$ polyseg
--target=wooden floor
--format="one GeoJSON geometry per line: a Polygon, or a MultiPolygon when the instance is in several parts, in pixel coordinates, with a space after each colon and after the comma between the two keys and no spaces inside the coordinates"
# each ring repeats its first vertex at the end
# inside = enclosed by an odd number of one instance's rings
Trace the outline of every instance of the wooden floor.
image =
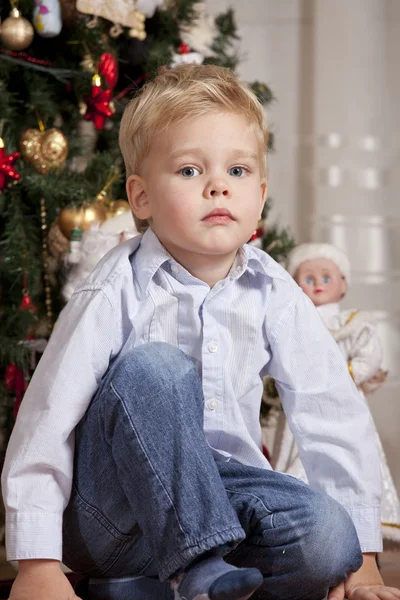
{"type": "MultiPolygon", "coordinates": [[[[380,565],[381,569],[381,573],[386,585],[400,588],[400,552],[396,553],[392,552],[385,552],[379,556],[380,565]]],[[[5,551],[4,547],[0,546],[0,580],[14,578],[16,574],[16,571],[12,564],[7,563],[5,556],[5,551]]]]}

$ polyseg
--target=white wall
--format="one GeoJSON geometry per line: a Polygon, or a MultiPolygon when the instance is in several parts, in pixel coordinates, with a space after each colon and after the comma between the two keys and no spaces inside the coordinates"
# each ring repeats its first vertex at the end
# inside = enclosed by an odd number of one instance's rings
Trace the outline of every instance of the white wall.
{"type": "Polygon", "coordinates": [[[290,226],[298,241],[321,240],[331,242],[343,248],[351,259],[353,281],[343,306],[367,309],[375,313],[385,352],[385,365],[391,373],[383,389],[370,398],[370,403],[398,489],[400,485],[400,376],[400,206],[398,195],[400,179],[400,127],[398,59],[400,55],[400,2],[395,0],[208,0],[210,13],[216,14],[231,7],[235,10],[241,41],[242,60],[239,75],[246,81],[260,80],[270,86],[277,99],[269,111],[269,120],[276,137],[276,153],[270,157],[270,195],[274,200],[273,219],[290,226]]]}

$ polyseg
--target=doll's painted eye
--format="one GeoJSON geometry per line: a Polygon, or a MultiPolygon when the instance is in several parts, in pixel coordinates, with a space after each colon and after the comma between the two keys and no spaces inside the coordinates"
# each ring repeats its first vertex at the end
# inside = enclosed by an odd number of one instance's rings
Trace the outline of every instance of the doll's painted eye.
{"type": "Polygon", "coordinates": [[[323,282],[326,284],[328,284],[330,281],[332,279],[328,276],[324,276],[323,278],[323,282]]]}
{"type": "Polygon", "coordinates": [[[309,276],[307,277],[306,278],[306,283],[308,284],[312,284],[313,282],[313,278],[309,276]]]}

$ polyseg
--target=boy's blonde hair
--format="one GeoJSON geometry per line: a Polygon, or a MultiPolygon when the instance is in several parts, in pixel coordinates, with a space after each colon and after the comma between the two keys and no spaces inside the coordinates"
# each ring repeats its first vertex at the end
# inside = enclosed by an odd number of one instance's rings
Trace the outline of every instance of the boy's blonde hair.
{"type": "MultiPolygon", "coordinates": [[[[253,92],[245,85],[241,83],[229,69],[212,65],[196,65],[188,64],[175,67],[162,69],[155,78],[148,82],[129,103],[122,117],[119,138],[120,147],[124,159],[127,177],[133,174],[141,175],[141,170],[150,148],[153,136],[167,129],[170,125],[191,117],[197,117],[214,111],[229,112],[244,116],[253,128],[259,142],[260,169],[262,178],[266,178],[266,158],[268,133],[266,117],[262,106],[253,92]]],[[[148,226],[147,221],[138,219],[134,216],[138,232],[144,232],[148,226]]]]}

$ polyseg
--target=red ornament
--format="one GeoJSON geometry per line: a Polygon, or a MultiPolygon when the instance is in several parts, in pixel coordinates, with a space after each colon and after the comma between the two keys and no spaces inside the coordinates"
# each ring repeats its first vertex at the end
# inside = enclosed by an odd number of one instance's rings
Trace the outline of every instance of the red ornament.
{"type": "Polygon", "coordinates": [[[4,148],[4,142],[0,136],[0,191],[3,191],[5,189],[8,179],[12,179],[16,181],[20,179],[20,175],[12,166],[19,157],[19,153],[15,152],[9,155],[6,154],[4,148]]]}
{"type": "Polygon", "coordinates": [[[98,73],[105,78],[108,88],[112,90],[114,89],[118,81],[119,74],[118,69],[118,63],[114,55],[107,53],[101,54],[101,57],[98,66],[98,73]]]}
{"type": "Polygon", "coordinates": [[[190,53],[190,48],[187,44],[183,43],[182,42],[179,46],[179,53],[182,54],[186,54],[190,53]]]}
{"type": "Polygon", "coordinates": [[[20,310],[25,311],[29,311],[33,313],[37,313],[37,309],[36,307],[33,303],[31,298],[29,294],[26,290],[23,290],[23,295],[20,306],[20,310]]]}
{"type": "Polygon", "coordinates": [[[110,89],[104,90],[101,87],[101,81],[99,76],[95,75],[93,78],[93,85],[90,96],[84,99],[87,106],[85,115],[84,116],[85,120],[92,120],[97,130],[103,130],[107,117],[113,116],[115,109],[111,101],[112,92],[110,89]]]}

